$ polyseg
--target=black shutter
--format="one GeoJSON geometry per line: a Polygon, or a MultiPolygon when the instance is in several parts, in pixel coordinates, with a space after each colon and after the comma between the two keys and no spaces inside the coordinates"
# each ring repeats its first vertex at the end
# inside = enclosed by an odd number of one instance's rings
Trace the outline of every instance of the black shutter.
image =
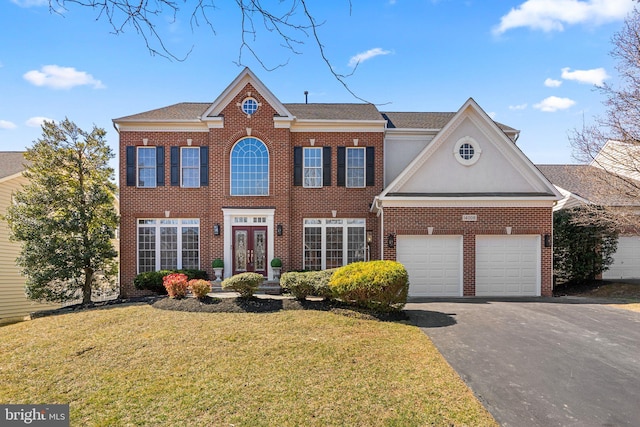
{"type": "Polygon", "coordinates": [[[126,146],[126,186],[136,186],[136,146],[126,146]]]}
{"type": "Polygon", "coordinates": [[[164,166],[165,162],[164,155],[164,147],[156,147],[156,186],[164,186],[165,182],[164,178],[165,178],[164,166]]]}
{"type": "Polygon", "coordinates": [[[171,182],[171,186],[180,186],[180,147],[170,147],[170,168],[171,182]]]}
{"type": "Polygon", "coordinates": [[[298,147],[294,147],[294,151],[293,158],[294,156],[293,178],[293,186],[302,186],[302,154],[303,150],[302,147],[296,146],[298,147]]]}
{"type": "Polygon", "coordinates": [[[323,186],[331,186],[332,179],[331,174],[331,147],[323,147],[323,186]]]}
{"type": "Polygon", "coordinates": [[[209,153],[208,147],[200,147],[200,186],[208,186],[209,182],[209,172],[208,151],[209,153]]]}
{"type": "Polygon", "coordinates": [[[366,147],[366,186],[375,186],[375,152],[374,147],[366,147]]]}
{"type": "Polygon", "coordinates": [[[345,186],[346,165],[345,164],[346,151],[346,147],[337,147],[337,186],[345,186]]]}

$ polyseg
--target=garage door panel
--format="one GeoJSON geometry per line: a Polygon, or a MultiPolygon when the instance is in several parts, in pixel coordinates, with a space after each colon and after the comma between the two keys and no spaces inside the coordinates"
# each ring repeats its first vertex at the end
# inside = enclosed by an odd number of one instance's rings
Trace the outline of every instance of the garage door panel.
{"type": "Polygon", "coordinates": [[[520,235],[503,235],[501,236],[476,236],[476,295],[483,296],[534,296],[540,294],[540,236],[520,235]]]}
{"type": "Polygon", "coordinates": [[[462,275],[461,271],[462,255],[462,236],[405,236],[399,235],[397,239],[397,260],[404,264],[409,274],[410,287],[409,296],[462,296],[462,275]]]}
{"type": "Polygon", "coordinates": [[[621,236],[618,240],[618,245],[616,253],[613,256],[614,261],[607,271],[603,272],[603,279],[635,279],[640,278],[640,237],[636,236],[621,236]]]}

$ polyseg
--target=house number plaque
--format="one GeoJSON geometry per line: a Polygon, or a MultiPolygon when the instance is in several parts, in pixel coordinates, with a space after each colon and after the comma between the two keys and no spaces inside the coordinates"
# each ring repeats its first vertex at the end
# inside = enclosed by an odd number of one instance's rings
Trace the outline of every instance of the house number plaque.
{"type": "Polygon", "coordinates": [[[469,214],[465,215],[462,215],[462,221],[470,222],[474,222],[477,221],[477,215],[475,214],[469,214]]]}

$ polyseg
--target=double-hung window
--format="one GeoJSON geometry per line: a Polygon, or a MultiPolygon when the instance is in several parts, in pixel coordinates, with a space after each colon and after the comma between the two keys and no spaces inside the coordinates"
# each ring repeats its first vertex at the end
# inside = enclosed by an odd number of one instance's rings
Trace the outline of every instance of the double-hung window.
{"type": "Polygon", "coordinates": [[[196,188],[200,186],[200,147],[181,147],[181,153],[180,157],[181,163],[181,186],[184,187],[196,188]]]}
{"type": "Polygon", "coordinates": [[[323,171],[323,158],[322,156],[323,152],[321,147],[304,147],[304,163],[303,174],[304,178],[303,182],[303,186],[309,188],[318,188],[322,187],[323,181],[322,175],[323,171]]]}
{"type": "Polygon", "coordinates": [[[365,187],[365,148],[355,148],[349,147],[346,151],[346,179],[347,177],[346,185],[347,187],[358,188],[365,187]]]}
{"type": "Polygon", "coordinates": [[[156,187],[156,147],[137,147],[137,187],[150,188],[156,187]]]}
{"type": "Polygon", "coordinates": [[[325,219],[304,219],[304,268],[308,270],[319,270],[339,267],[357,261],[364,261],[366,256],[366,233],[365,229],[366,223],[365,219],[340,219],[329,218],[325,219]]]}
{"type": "Polygon", "coordinates": [[[200,269],[199,247],[200,223],[199,219],[139,219],[137,224],[138,266],[138,273],[168,269],[200,269]]]}

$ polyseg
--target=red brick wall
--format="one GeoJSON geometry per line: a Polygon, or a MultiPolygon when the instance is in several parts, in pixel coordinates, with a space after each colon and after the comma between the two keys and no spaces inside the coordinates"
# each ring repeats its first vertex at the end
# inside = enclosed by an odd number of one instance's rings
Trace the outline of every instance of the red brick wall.
{"type": "MultiPolygon", "coordinates": [[[[475,295],[475,235],[493,235],[506,234],[506,226],[512,227],[511,235],[524,234],[541,235],[541,292],[543,296],[551,296],[552,290],[552,247],[544,247],[544,234],[552,235],[552,207],[547,207],[453,208],[404,208],[386,207],[384,211],[384,237],[389,234],[402,235],[428,235],[428,227],[433,227],[433,235],[463,235],[463,291],[465,296],[475,295]],[[477,215],[477,221],[470,222],[462,221],[462,215],[473,214],[477,215]]],[[[396,260],[396,248],[388,248],[385,238],[384,259],[396,260]]]]}

